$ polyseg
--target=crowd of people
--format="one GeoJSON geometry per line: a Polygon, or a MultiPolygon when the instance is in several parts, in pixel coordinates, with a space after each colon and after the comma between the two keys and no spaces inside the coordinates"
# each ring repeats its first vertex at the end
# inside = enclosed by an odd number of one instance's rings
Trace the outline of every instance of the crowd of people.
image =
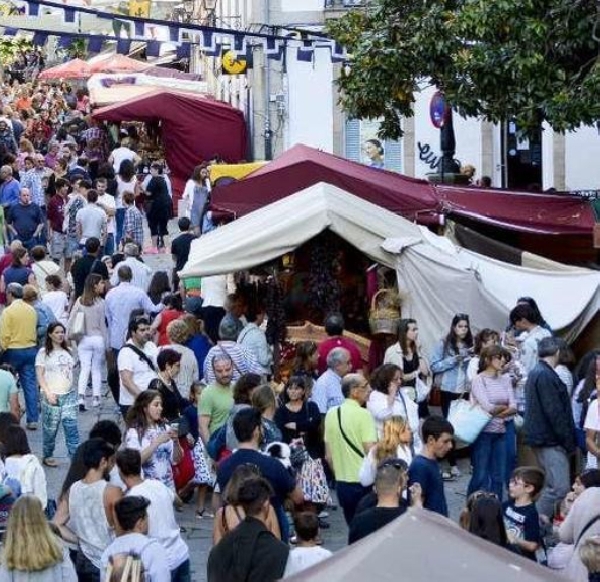
{"type": "Polygon", "coordinates": [[[277,357],[266,338],[266,307],[258,296],[243,296],[231,275],[178,280],[194,239],[214,227],[206,165],[197,166],[184,192],[189,214],[178,219],[179,233],[169,244],[167,226],[171,213],[172,188],[163,164],[153,163],[139,180],[135,129],[112,131],[90,119],[87,94],[69,87],[16,82],[1,87],[0,148],[0,281],[0,347],[3,351],[0,372],[0,516],[5,533],[0,581],[38,573],[40,580],[140,580],[184,582],[191,580],[190,556],[176,519],[177,510],[195,498],[195,517],[212,520],[213,546],[206,565],[209,582],[275,580],[301,571],[332,555],[322,545],[321,530],[330,527],[328,511],[337,499],[348,528],[348,544],[353,544],[415,507],[449,516],[444,482],[456,480],[470,466],[466,506],[459,520],[463,529],[525,557],[565,571],[571,580],[582,581],[600,568],[598,497],[600,493],[600,415],[596,396],[600,386],[600,351],[587,354],[577,365],[566,343],[554,336],[533,299],[523,296],[509,314],[506,330],[482,329],[473,335],[468,314],[456,314],[446,335],[427,351],[421,346],[415,319],[401,319],[398,332],[376,369],[367,369],[360,348],[345,335],[343,315],[334,312],[325,317],[326,340],[296,342],[291,375],[277,390],[273,381],[277,357]],[[47,473],[61,464],[54,455],[61,426],[71,464],[57,498],[48,494],[47,473]],[[81,415],[107,406],[104,385],[111,389],[119,422],[100,420],[85,437],[80,433],[81,415]],[[174,273],[151,270],[146,256],[170,251],[174,273]],[[31,452],[27,432],[42,429],[42,462],[31,452]]]}

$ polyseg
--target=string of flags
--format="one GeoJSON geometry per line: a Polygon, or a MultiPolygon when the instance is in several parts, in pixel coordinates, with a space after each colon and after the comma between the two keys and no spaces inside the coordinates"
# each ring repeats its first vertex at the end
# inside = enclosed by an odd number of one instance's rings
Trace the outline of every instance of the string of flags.
{"type": "Polygon", "coordinates": [[[288,36],[250,32],[190,23],[182,23],[110,13],[84,7],[66,5],[48,0],[25,0],[19,13],[32,17],[43,17],[43,7],[47,8],[60,15],[63,22],[74,24],[78,22],[78,14],[89,14],[110,24],[114,34],[110,35],[79,32],[62,32],[24,27],[4,27],[4,36],[14,36],[20,31],[33,33],[33,45],[44,46],[50,36],[59,37],[59,48],[68,48],[74,39],[86,39],[88,52],[92,54],[101,52],[104,44],[109,41],[117,42],[116,51],[120,54],[129,54],[132,42],[145,43],[147,56],[154,57],[160,55],[160,47],[165,43],[177,45],[177,58],[189,58],[192,46],[197,46],[206,56],[220,56],[223,48],[227,47],[239,55],[245,55],[250,69],[253,49],[261,46],[267,58],[280,61],[286,58],[289,48],[296,48],[296,57],[298,61],[313,62],[316,49],[329,48],[332,63],[344,63],[349,59],[344,48],[334,40],[324,36],[309,37],[307,33],[292,33],[288,36]]]}

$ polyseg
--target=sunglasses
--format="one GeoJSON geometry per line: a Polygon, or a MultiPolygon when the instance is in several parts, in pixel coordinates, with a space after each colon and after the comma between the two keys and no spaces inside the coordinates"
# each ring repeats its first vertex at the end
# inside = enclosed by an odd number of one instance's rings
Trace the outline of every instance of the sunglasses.
{"type": "Polygon", "coordinates": [[[378,469],[382,469],[388,467],[392,467],[400,471],[408,471],[408,465],[403,459],[397,458],[391,458],[393,459],[388,459],[382,462],[378,467],[378,469]]]}

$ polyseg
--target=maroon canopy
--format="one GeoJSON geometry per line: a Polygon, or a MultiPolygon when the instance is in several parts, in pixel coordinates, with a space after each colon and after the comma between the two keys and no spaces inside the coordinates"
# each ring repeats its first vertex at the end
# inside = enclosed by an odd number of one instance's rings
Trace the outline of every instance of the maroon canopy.
{"type": "Polygon", "coordinates": [[[161,134],[167,162],[173,178],[174,193],[179,194],[196,165],[217,155],[232,163],[240,162],[245,159],[247,142],[246,129],[243,113],[227,104],[199,95],[164,89],[158,89],[137,97],[99,109],[92,114],[95,119],[114,122],[125,121],[161,122],[161,134]]]}
{"type": "Polygon", "coordinates": [[[566,195],[529,193],[490,189],[436,185],[436,191],[442,200],[445,213],[467,217],[479,222],[519,231],[540,234],[587,234],[591,237],[595,222],[594,212],[589,202],[578,197],[566,195]]]}
{"type": "Polygon", "coordinates": [[[213,204],[220,209],[231,211],[238,215],[243,215],[320,182],[332,184],[373,203],[412,220],[423,214],[434,213],[441,208],[432,185],[425,181],[414,179],[395,173],[372,168],[299,144],[286,151],[275,160],[269,163],[239,182],[214,188],[212,198],[213,204]]]}
{"type": "Polygon", "coordinates": [[[413,179],[397,173],[374,169],[303,145],[297,145],[237,183],[214,187],[212,203],[220,209],[243,215],[321,181],[332,184],[407,218],[423,224],[430,224],[442,214],[468,217],[477,222],[524,233],[534,233],[546,235],[569,234],[592,236],[594,216],[590,203],[579,198],[562,195],[520,193],[502,190],[433,185],[423,180],[413,179]]]}

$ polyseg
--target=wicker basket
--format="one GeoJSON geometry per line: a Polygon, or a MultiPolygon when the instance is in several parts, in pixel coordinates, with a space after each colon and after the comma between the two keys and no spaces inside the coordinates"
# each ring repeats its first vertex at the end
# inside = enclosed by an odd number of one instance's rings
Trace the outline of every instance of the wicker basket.
{"type": "Polygon", "coordinates": [[[369,322],[372,335],[381,335],[385,334],[392,335],[397,335],[400,321],[400,312],[398,308],[398,299],[396,294],[392,291],[388,289],[382,289],[373,295],[369,317],[369,322]]]}

